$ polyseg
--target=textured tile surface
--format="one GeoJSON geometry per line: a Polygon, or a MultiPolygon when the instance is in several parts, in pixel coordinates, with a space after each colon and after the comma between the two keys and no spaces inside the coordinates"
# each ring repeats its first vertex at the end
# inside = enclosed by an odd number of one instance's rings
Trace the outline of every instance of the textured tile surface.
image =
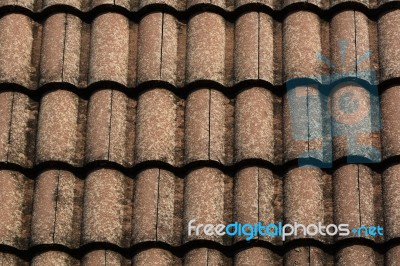
{"type": "Polygon", "coordinates": [[[0,237],[0,265],[330,265],[400,265],[400,259],[400,163],[399,85],[400,75],[400,14],[398,1],[374,0],[237,0],[145,0],[133,1],[121,0],[15,1],[0,1],[0,237]],[[258,223],[349,224],[350,228],[375,225],[384,226],[384,235],[361,237],[299,234],[285,239],[269,236],[255,236],[249,241],[242,235],[231,237],[205,234],[193,235],[188,233],[188,222],[194,218],[197,224],[258,223]],[[299,167],[298,162],[322,162],[332,160],[332,168],[299,167]],[[374,164],[367,164],[353,159],[371,159],[377,152],[382,160],[374,164]],[[354,105],[346,106],[346,98],[354,105]]]}

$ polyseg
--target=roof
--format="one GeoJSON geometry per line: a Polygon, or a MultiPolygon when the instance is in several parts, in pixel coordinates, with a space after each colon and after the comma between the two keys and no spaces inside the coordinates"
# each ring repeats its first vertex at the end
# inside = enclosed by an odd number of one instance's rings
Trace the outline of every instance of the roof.
{"type": "Polygon", "coordinates": [[[335,1],[296,1],[292,0],[238,1],[38,1],[2,1],[0,5],[0,258],[2,265],[260,265],[359,265],[396,265],[400,263],[400,165],[400,125],[398,117],[400,110],[400,2],[383,0],[335,1]],[[270,236],[257,236],[248,242],[245,236],[188,235],[188,222],[194,218],[198,223],[227,224],[236,220],[242,223],[296,223],[349,224],[350,228],[378,225],[384,227],[384,236],[292,236],[285,240],[270,236]],[[354,94],[360,105],[371,102],[372,109],[360,110],[351,117],[335,105],[326,106],[325,97],[316,97],[324,90],[330,91],[333,100],[340,93],[354,94]],[[332,163],[332,167],[303,167],[316,162],[332,163]],[[305,99],[293,102],[294,95],[305,99]],[[375,162],[367,165],[360,158],[375,162]]]}

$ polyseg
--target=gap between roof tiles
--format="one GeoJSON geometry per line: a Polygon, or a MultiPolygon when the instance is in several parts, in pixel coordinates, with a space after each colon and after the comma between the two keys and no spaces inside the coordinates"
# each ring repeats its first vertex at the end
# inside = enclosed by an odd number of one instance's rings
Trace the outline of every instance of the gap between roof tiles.
{"type": "Polygon", "coordinates": [[[161,22],[161,36],[160,53],[160,62],[159,79],[162,80],[163,80],[162,74],[163,64],[163,54],[164,36],[164,13],[162,13],[161,22]]]}
{"type": "MultiPolygon", "coordinates": [[[[11,138],[13,121],[14,111],[14,110],[15,92],[12,92],[12,96],[10,112],[9,130],[8,135],[8,139],[7,141],[8,145],[6,146],[10,147],[11,145],[11,138]]],[[[7,151],[6,160],[9,161],[10,153],[10,148],[8,148],[7,151]]]]}
{"type": "MultiPolygon", "coordinates": [[[[230,246],[223,246],[212,241],[199,241],[195,240],[181,246],[177,247],[162,243],[147,243],[140,245],[136,245],[129,248],[122,248],[113,244],[105,243],[93,243],[84,245],[77,249],[73,249],[60,245],[46,245],[34,247],[24,250],[18,250],[2,245],[0,248],[0,253],[12,254],[26,260],[31,260],[39,254],[46,252],[62,252],[76,259],[83,259],[89,253],[95,251],[105,251],[118,253],[125,258],[134,258],[136,254],[148,249],[159,248],[171,253],[175,255],[179,258],[184,258],[186,254],[195,249],[208,249],[220,252],[229,258],[233,258],[240,252],[246,249],[256,247],[264,249],[283,257],[291,250],[301,248],[307,248],[307,251],[312,248],[322,251],[327,255],[334,255],[345,247],[358,246],[362,246],[370,248],[376,252],[383,254],[387,253],[394,246],[399,246],[398,241],[393,241],[388,244],[375,244],[368,241],[356,241],[358,240],[342,241],[334,245],[326,245],[322,244],[317,241],[309,240],[292,241],[282,246],[275,246],[263,241],[239,242],[230,246]]],[[[307,252],[307,259],[311,254],[307,252]]]]}
{"type": "Polygon", "coordinates": [[[208,91],[208,160],[211,160],[211,117],[212,93],[210,88],[208,91]]]}
{"type": "Polygon", "coordinates": [[[109,115],[109,119],[108,136],[108,145],[107,149],[108,153],[107,156],[107,160],[110,160],[111,141],[112,129],[113,105],[113,98],[114,90],[111,90],[110,93],[110,98],[109,115]]]}
{"type": "Polygon", "coordinates": [[[59,189],[60,177],[61,171],[60,168],[57,172],[57,177],[56,194],[55,203],[54,220],[53,230],[52,239],[53,243],[57,242],[55,240],[56,228],[57,222],[57,218],[59,195],[59,189]]]}
{"type": "Polygon", "coordinates": [[[388,11],[400,8],[400,1],[387,2],[376,7],[370,8],[357,1],[350,0],[335,5],[331,8],[327,9],[322,9],[313,4],[306,2],[298,2],[285,6],[285,8],[275,10],[268,6],[259,2],[253,2],[242,5],[233,10],[229,9],[224,9],[217,5],[206,3],[200,3],[192,6],[184,10],[180,10],[164,3],[150,4],[142,7],[138,10],[129,10],[117,4],[104,4],[91,9],[87,11],[82,11],[70,5],[58,4],[51,6],[39,11],[33,11],[25,7],[18,5],[0,5],[0,13],[4,14],[18,12],[26,15],[39,22],[51,15],[58,13],[66,13],[74,15],[78,17],[83,21],[89,23],[98,16],[104,13],[109,12],[119,13],[136,22],[148,14],[156,12],[163,12],[171,15],[182,21],[187,21],[191,17],[202,12],[209,12],[219,14],[227,20],[233,22],[240,16],[248,12],[260,12],[268,14],[276,20],[280,22],[291,13],[301,11],[305,11],[315,13],[322,19],[329,20],[335,15],[346,10],[354,10],[363,13],[372,20],[376,20],[388,11]]]}
{"type": "Polygon", "coordinates": [[[159,213],[160,189],[160,183],[161,169],[158,169],[157,182],[156,181],[157,186],[157,190],[156,205],[156,214],[155,231],[155,240],[157,241],[159,240],[158,233],[159,218],[158,217],[159,213]]]}
{"type": "Polygon", "coordinates": [[[61,81],[64,82],[64,79],[65,57],[66,50],[67,36],[68,18],[69,14],[65,14],[64,19],[64,35],[63,44],[62,61],[61,77],[61,81]]]}
{"type": "MultiPolygon", "coordinates": [[[[90,12],[97,9],[108,8],[118,8],[125,11],[138,12],[145,8],[151,7],[158,4],[163,4],[175,10],[182,11],[187,10],[185,2],[170,1],[166,3],[157,1],[148,3],[145,1],[139,3],[139,1],[134,1],[129,4],[127,1],[120,1],[117,4],[115,0],[111,1],[99,1],[99,3],[88,3],[91,1],[70,1],[67,3],[60,1],[52,1],[48,4],[44,4],[36,0],[37,1],[21,2],[11,3],[7,2],[0,6],[7,9],[13,6],[32,12],[44,12],[49,9],[68,8],[82,12],[90,12]]],[[[327,10],[342,8],[344,5],[348,5],[353,8],[356,7],[364,9],[379,9],[388,6],[396,5],[396,1],[391,2],[389,1],[376,1],[372,0],[368,1],[357,0],[329,1],[312,1],[308,0],[288,1],[282,1],[282,3],[275,2],[263,3],[261,4],[272,11],[276,12],[307,7],[320,10],[319,12],[327,10]]],[[[215,4],[215,6],[229,12],[231,12],[249,5],[259,5],[260,2],[245,1],[237,3],[234,7],[230,1],[227,1],[215,4]]],[[[203,2],[191,4],[190,1],[187,5],[191,7],[201,4],[212,4],[212,0],[208,0],[203,2]]]]}
{"type": "MultiPolygon", "coordinates": [[[[55,167],[64,170],[69,171],[75,174],[81,179],[85,179],[86,175],[99,167],[103,167],[120,171],[126,175],[134,178],[135,175],[145,169],[157,167],[174,173],[177,177],[184,178],[188,172],[199,167],[212,167],[217,169],[228,175],[238,172],[244,165],[256,166],[265,168],[271,170],[275,175],[283,176],[292,169],[298,167],[299,164],[297,159],[292,160],[280,165],[275,165],[267,161],[260,159],[245,159],[231,165],[224,165],[219,162],[213,161],[196,161],[180,166],[174,166],[161,161],[146,161],[142,163],[138,163],[131,167],[125,167],[117,163],[109,161],[98,160],[84,164],[83,166],[76,166],[60,161],[49,161],[36,164],[32,167],[26,167],[13,163],[0,162],[1,169],[21,172],[30,179],[35,179],[38,173],[46,169],[51,169],[55,167]]],[[[382,173],[394,165],[397,165],[400,156],[394,156],[378,164],[362,164],[367,166],[372,170],[378,173],[382,173]]],[[[344,165],[348,165],[347,158],[341,158],[333,162],[332,168],[324,168],[324,172],[331,174],[336,170],[344,165]]]]}

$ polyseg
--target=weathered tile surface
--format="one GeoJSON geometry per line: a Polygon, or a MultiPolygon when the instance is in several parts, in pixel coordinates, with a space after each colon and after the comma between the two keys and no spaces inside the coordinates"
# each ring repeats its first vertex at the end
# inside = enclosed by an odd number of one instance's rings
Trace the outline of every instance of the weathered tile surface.
{"type": "Polygon", "coordinates": [[[400,138],[399,109],[400,51],[400,15],[397,1],[377,0],[186,0],[103,0],[83,1],[38,0],[18,1],[9,0],[0,2],[0,208],[0,265],[331,265],[400,265],[400,250],[397,243],[400,236],[400,138]],[[358,237],[353,234],[346,236],[299,235],[287,237],[255,236],[248,243],[245,235],[232,237],[189,232],[188,223],[199,224],[257,223],[348,224],[350,230],[363,226],[379,225],[384,228],[384,235],[358,237]],[[305,160],[310,163],[332,161],[332,168],[299,166],[305,160]],[[376,154],[381,160],[372,165],[354,159],[369,159],[376,154]]]}

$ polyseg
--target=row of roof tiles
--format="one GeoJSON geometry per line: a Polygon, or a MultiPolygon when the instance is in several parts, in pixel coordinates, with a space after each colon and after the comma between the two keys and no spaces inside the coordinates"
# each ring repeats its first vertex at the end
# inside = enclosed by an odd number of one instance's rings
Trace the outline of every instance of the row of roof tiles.
{"type": "MultiPolygon", "coordinates": [[[[382,159],[385,160],[400,155],[399,133],[400,125],[393,113],[399,112],[398,98],[400,97],[400,90],[396,85],[384,91],[381,98],[382,129],[374,127],[370,116],[360,113],[364,122],[344,128],[335,128],[321,136],[325,123],[323,110],[316,107],[321,103],[309,104],[302,98],[292,100],[286,93],[282,98],[275,95],[265,88],[253,87],[243,90],[234,98],[229,98],[217,90],[204,88],[192,91],[185,100],[166,89],[154,89],[145,91],[136,98],[131,98],[119,90],[106,89],[95,91],[87,100],[68,90],[56,90],[44,94],[39,102],[20,92],[0,92],[0,162],[14,164],[26,168],[31,168],[38,164],[57,161],[78,167],[96,161],[109,161],[125,167],[131,167],[144,162],[159,161],[178,168],[198,161],[212,161],[225,165],[233,165],[247,159],[256,159],[277,165],[301,158],[311,158],[322,161],[322,155],[313,151],[324,151],[328,146],[332,147],[333,159],[338,160],[346,157],[357,156],[373,161],[363,147],[370,147],[382,152],[382,159]],[[306,131],[306,138],[297,135],[297,131],[306,131]]],[[[361,85],[345,83],[343,88],[333,93],[333,97],[348,90],[362,89],[361,85]]],[[[296,87],[295,93],[310,92],[310,100],[315,87],[296,87]]],[[[368,94],[358,94],[360,100],[368,101],[368,94]]],[[[339,116],[341,112],[333,108],[333,116],[339,116]]]]}
{"type": "Polygon", "coordinates": [[[225,255],[217,250],[206,248],[198,248],[190,250],[181,257],[176,256],[166,250],[159,248],[150,248],[139,252],[131,258],[126,258],[117,252],[109,250],[98,250],[87,252],[80,260],[74,257],[60,251],[48,251],[36,254],[30,263],[23,260],[14,255],[5,253],[0,254],[0,262],[6,263],[11,266],[16,265],[31,265],[35,266],[44,265],[70,266],[75,265],[91,266],[106,265],[113,265],[117,266],[130,265],[186,265],[203,266],[212,265],[221,266],[272,265],[359,265],[360,261],[364,265],[368,266],[385,265],[392,266],[397,265],[400,254],[400,250],[399,246],[394,246],[388,250],[384,255],[367,246],[361,245],[353,245],[339,249],[334,255],[325,252],[318,247],[308,246],[298,247],[290,249],[282,256],[278,255],[266,248],[256,247],[248,248],[237,252],[231,257],[225,255]]]}
{"type": "Polygon", "coordinates": [[[322,20],[317,14],[306,11],[300,11],[289,14],[282,23],[274,20],[266,13],[250,12],[242,15],[233,23],[227,21],[218,14],[205,12],[194,15],[185,23],[166,13],[153,13],[146,15],[136,24],[119,13],[106,13],[99,15],[88,25],[79,18],[71,14],[58,13],[49,16],[41,24],[22,14],[6,14],[0,18],[0,66],[0,82],[18,84],[30,89],[35,89],[48,83],[65,82],[78,87],[84,87],[100,81],[113,81],[126,86],[133,87],[149,81],[164,81],[176,87],[181,87],[200,80],[214,81],[225,86],[231,86],[245,80],[262,80],[274,85],[278,85],[285,81],[297,78],[309,78],[319,82],[329,79],[330,71],[336,75],[332,79],[347,77],[356,77],[372,83],[384,81],[400,77],[400,49],[396,39],[400,32],[400,10],[395,9],[382,15],[377,21],[371,21],[366,15],[357,11],[342,11],[333,16],[330,21],[322,20]],[[321,58],[320,53],[331,61],[331,68],[321,58]],[[345,51],[345,58],[343,58],[343,42],[345,51]]]}
{"type": "Polygon", "coordinates": [[[59,0],[5,0],[1,2],[0,7],[11,7],[18,6],[32,11],[39,12],[47,8],[65,6],[77,9],[85,12],[90,11],[96,7],[100,7],[105,5],[117,7],[125,9],[129,11],[137,11],[143,8],[153,5],[167,5],[179,11],[184,11],[189,8],[198,5],[205,4],[215,6],[230,11],[234,10],[236,8],[249,4],[254,4],[263,5],[274,10],[279,10],[295,4],[308,4],[323,9],[328,9],[340,5],[357,4],[364,7],[373,9],[378,8],[387,4],[393,3],[398,4],[399,0],[264,0],[260,1],[248,0],[240,0],[236,1],[232,0],[216,0],[212,1],[206,0],[169,0],[165,1],[155,0],[137,0],[133,1],[127,0],[69,0],[65,1],[59,0]]]}
{"type": "MultiPolygon", "coordinates": [[[[57,244],[73,249],[92,243],[107,243],[127,249],[138,244],[157,241],[177,247],[195,240],[208,240],[226,246],[245,240],[247,236],[237,236],[233,238],[224,236],[188,233],[188,222],[194,218],[193,225],[210,223],[215,224],[227,224],[234,222],[254,224],[260,221],[267,224],[279,222],[309,224],[349,224],[349,230],[363,226],[379,225],[384,228],[384,236],[363,236],[376,243],[397,239],[400,235],[400,193],[397,188],[400,184],[399,164],[389,168],[380,175],[366,166],[351,164],[338,168],[332,175],[317,168],[293,168],[282,177],[276,175],[266,168],[249,166],[240,170],[232,177],[214,168],[204,167],[193,170],[186,174],[185,178],[179,178],[169,171],[157,168],[151,168],[140,171],[133,179],[116,170],[102,168],[91,171],[83,180],[67,170],[51,169],[40,172],[35,181],[16,171],[0,170],[0,206],[3,211],[0,223],[0,243],[21,250],[48,244],[57,244]]],[[[306,236],[324,244],[333,244],[348,238],[359,238],[351,234],[347,236],[306,236]]],[[[254,239],[280,246],[284,243],[279,237],[265,236],[255,236],[254,239]]],[[[286,242],[305,237],[300,235],[287,237],[286,242]]]]}

